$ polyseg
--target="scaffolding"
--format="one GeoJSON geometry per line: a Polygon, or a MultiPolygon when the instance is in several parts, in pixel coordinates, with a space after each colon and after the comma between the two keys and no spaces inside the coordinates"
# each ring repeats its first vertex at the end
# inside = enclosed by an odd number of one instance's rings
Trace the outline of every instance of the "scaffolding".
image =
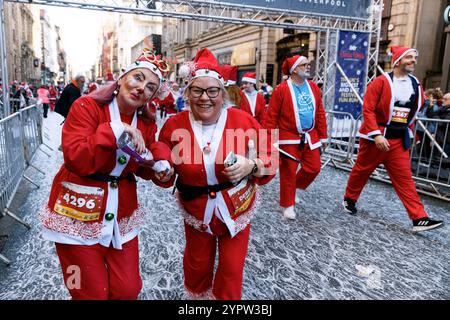
{"type": "MultiPolygon", "coordinates": [[[[220,1],[198,1],[164,0],[160,1],[150,0],[123,1],[117,0],[0,0],[0,7],[2,14],[2,19],[0,29],[0,48],[2,77],[4,80],[3,101],[8,101],[9,92],[6,68],[6,51],[4,37],[4,27],[3,6],[5,1],[9,2],[62,7],[140,15],[157,16],[165,18],[172,18],[214,22],[220,24],[228,24],[249,25],[265,27],[304,30],[317,32],[317,49],[315,81],[323,86],[324,99],[333,92],[334,86],[335,62],[337,46],[337,32],[341,30],[365,32],[370,34],[370,43],[367,67],[367,83],[377,76],[377,69],[383,0],[371,0],[368,10],[368,18],[308,12],[298,10],[284,9],[263,6],[266,1],[261,1],[262,5],[258,6],[224,2],[220,1]]],[[[10,109],[5,107],[3,116],[7,116],[10,109]]],[[[299,3],[299,8],[303,7],[299,3]]]]}

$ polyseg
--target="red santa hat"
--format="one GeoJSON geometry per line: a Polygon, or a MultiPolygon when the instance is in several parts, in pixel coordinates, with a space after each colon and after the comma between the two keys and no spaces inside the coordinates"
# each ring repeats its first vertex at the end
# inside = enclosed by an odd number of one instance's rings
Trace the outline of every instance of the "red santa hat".
{"type": "Polygon", "coordinates": [[[220,84],[224,86],[224,79],[221,73],[221,69],[217,60],[210,50],[206,48],[202,48],[202,49],[198,51],[193,61],[189,61],[185,63],[180,67],[179,73],[179,77],[187,79],[189,84],[195,79],[201,77],[210,77],[219,80],[220,84]]]}
{"type": "Polygon", "coordinates": [[[223,77],[225,86],[233,85],[236,84],[237,80],[237,66],[233,66],[226,64],[222,65],[220,65],[220,72],[223,77]]]}
{"type": "Polygon", "coordinates": [[[249,83],[256,84],[256,72],[248,72],[243,75],[242,82],[247,82],[249,83]]]}
{"type": "Polygon", "coordinates": [[[285,59],[282,65],[282,70],[283,74],[288,75],[292,74],[296,67],[303,62],[309,61],[308,60],[305,56],[295,55],[294,56],[289,58],[285,59]]]}
{"type": "Polygon", "coordinates": [[[405,56],[409,53],[412,52],[416,52],[417,55],[419,55],[418,49],[405,47],[397,46],[392,46],[390,49],[392,56],[392,66],[394,66],[405,56]]]}
{"type": "Polygon", "coordinates": [[[144,48],[141,54],[136,61],[127,67],[119,77],[120,78],[124,76],[124,75],[132,70],[140,68],[146,68],[152,72],[157,75],[160,80],[160,82],[164,82],[167,75],[170,69],[168,64],[166,60],[159,55],[155,55],[152,49],[144,48]]]}

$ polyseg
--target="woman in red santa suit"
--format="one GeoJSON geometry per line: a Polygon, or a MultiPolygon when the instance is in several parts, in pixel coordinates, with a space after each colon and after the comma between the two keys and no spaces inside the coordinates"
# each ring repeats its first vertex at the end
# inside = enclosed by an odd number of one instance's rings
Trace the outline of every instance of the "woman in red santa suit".
{"type": "Polygon", "coordinates": [[[243,91],[241,91],[241,99],[240,106],[241,110],[245,111],[253,116],[260,124],[263,122],[264,116],[266,112],[266,105],[264,97],[256,90],[256,72],[250,72],[243,75],[242,82],[243,91]]]}
{"type": "Polygon", "coordinates": [[[40,215],[45,239],[55,242],[65,282],[73,299],[136,299],[142,286],[139,270],[138,239],[139,227],[143,220],[144,210],[138,206],[136,191],[136,175],[162,185],[171,178],[173,171],[170,164],[170,150],[165,144],[155,141],[156,125],[143,107],[157,93],[167,69],[150,51],[144,51],[137,61],[128,67],[122,75],[113,83],[75,101],[62,131],[62,148],[64,155],[64,163],[54,179],[47,208],[40,215]],[[145,156],[145,162],[120,143],[125,136],[129,138],[127,146],[132,148],[140,155],[145,156]]]}
{"type": "Polygon", "coordinates": [[[267,183],[274,175],[268,175],[271,164],[277,164],[277,159],[271,162],[270,140],[255,119],[246,113],[234,108],[225,108],[227,95],[216,59],[208,49],[204,48],[197,53],[194,62],[179,69],[182,77],[189,75],[189,83],[185,93],[191,111],[184,111],[167,120],[159,136],[159,141],[166,143],[172,150],[172,158],[178,178],[176,184],[180,201],[184,214],[186,244],[183,261],[185,288],[190,296],[200,298],[241,299],[244,262],[247,251],[250,229],[250,219],[255,209],[256,185],[267,183]],[[217,269],[214,274],[214,269],[217,245],[219,257],[217,269]],[[236,161],[229,161],[234,153],[236,161]]]}
{"type": "Polygon", "coordinates": [[[327,142],[327,130],[326,117],[322,102],[320,90],[314,82],[307,80],[309,76],[309,60],[303,56],[296,55],[285,60],[282,65],[282,72],[290,77],[284,81],[273,91],[263,125],[267,129],[279,128],[279,146],[283,152],[281,153],[280,176],[280,204],[283,209],[284,218],[295,219],[296,215],[294,208],[295,202],[300,202],[296,195],[296,189],[305,190],[314,180],[321,170],[320,146],[327,142]],[[301,169],[297,172],[298,164],[301,163],[301,169]]]}

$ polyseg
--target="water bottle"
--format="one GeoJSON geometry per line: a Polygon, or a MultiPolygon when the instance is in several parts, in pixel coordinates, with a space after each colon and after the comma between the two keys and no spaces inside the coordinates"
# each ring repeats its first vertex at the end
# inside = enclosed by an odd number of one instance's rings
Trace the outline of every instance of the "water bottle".
{"type": "Polygon", "coordinates": [[[257,152],[254,143],[254,141],[250,139],[248,142],[248,159],[253,160],[257,158],[257,152]]]}
{"type": "Polygon", "coordinates": [[[135,159],[139,164],[148,166],[152,167],[154,166],[155,162],[153,158],[153,154],[147,149],[145,149],[144,153],[140,154],[135,150],[135,147],[130,135],[126,132],[123,132],[121,136],[119,138],[117,143],[119,148],[125,153],[131,156],[131,158],[135,159]]]}

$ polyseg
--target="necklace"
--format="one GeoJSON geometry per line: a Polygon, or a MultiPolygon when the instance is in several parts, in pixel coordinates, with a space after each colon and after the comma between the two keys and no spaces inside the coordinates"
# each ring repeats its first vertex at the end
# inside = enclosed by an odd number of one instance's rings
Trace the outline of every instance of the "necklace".
{"type": "MultiPolygon", "coordinates": [[[[202,125],[202,132],[204,138],[205,136],[205,134],[208,138],[205,144],[204,143],[203,151],[205,154],[209,154],[211,151],[211,143],[214,136],[215,130],[218,122],[216,122],[213,127],[211,126],[213,125],[202,125]],[[210,134],[209,132],[210,130],[210,134]]],[[[203,143],[205,140],[203,137],[203,143]]]]}

